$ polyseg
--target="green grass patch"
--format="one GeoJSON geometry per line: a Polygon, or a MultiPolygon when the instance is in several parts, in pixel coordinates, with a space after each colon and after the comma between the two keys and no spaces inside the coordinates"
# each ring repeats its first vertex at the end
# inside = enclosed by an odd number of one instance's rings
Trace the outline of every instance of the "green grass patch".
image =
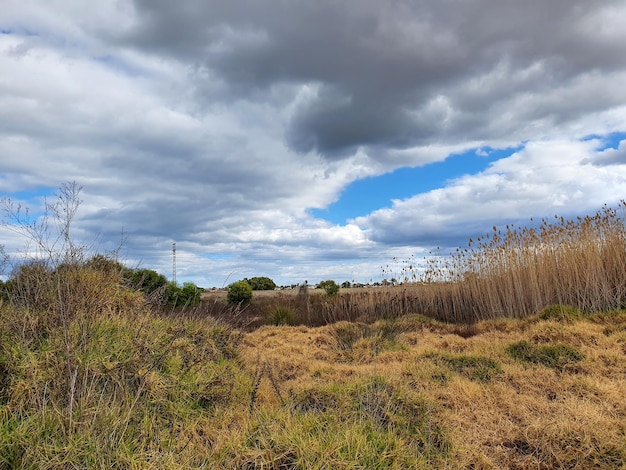
{"type": "MultiPolygon", "coordinates": [[[[333,468],[367,468],[380,469],[403,468],[432,468],[444,462],[451,451],[451,445],[444,428],[440,425],[435,406],[418,394],[391,384],[385,378],[375,377],[370,380],[340,384],[335,383],[322,387],[309,388],[290,394],[290,407],[291,414],[288,418],[280,413],[274,414],[272,423],[254,428],[254,440],[248,442],[248,449],[239,453],[251,455],[251,449],[268,449],[271,442],[277,454],[291,456],[293,468],[325,468],[331,461],[333,468]],[[260,447],[259,439],[262,435],[264,444],[260,447]]],[[[261,460],[266,466],[271,459],[269,455],[261,460]]],[[[266,416],[258,415],[266,423],[266,416]]]]}
{"type": "MultiPolygon", "coordinates": [[[[467,378],[472,381],[487,383],[502,373],[501,367],[499,363],[491,358],[480,356],[460,355],[456,356],[433,353],[425,356],[436,364],[441,365],[467,378]]],[[[437,374],[437,378],[445,382],[447,381],[445,373],[437,374]]]]}
{"type": "MultiPolygon", "coordinates": [[[[105,316],[75,315],[65,327],[50,328],[46,337],[35,341],[10,328],[5,328],[0,343],[1,402],[0,407],[0,468],[138,468],[150,462],[157,468],[172,468],[171,460],[179,460],[178,454],[189,439],[186,435],[199,422],[246,399],[250,380],[243,372],[237,360],[237,334],[226,326],[210,319],[198,320],[159,317],[146,314],[105,316]]],[[[4,320],[18,311],[4,310],[4,320]]]]}
{"type": "Polygon", "coordinates": [[[544,308],[538,315],[539,319],[544,320],[552,320],[566,322],[571,322],[583,319],[583,314],[580,309],[574,306],[557,304],[555,304],[544,308]]]}
{"type": "Polygon", "coordinates": [[[523,340],[509,345],[506,349],[506,353],[513,358],[519,361],[542,365],[559,370],[562,370],[568,366],[581,361],[584,359],[584,354],[576,348],[567,344],[559,343],[552,345],[536,345],[523,340]]]}

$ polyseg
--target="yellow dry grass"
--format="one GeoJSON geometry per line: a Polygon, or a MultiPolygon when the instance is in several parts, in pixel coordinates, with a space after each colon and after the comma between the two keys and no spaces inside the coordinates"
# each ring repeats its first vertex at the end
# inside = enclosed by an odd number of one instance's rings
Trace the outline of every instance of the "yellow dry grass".
{"type": "Polygon", "coordinates": [[[365,337],[355,342],[350,354],[338,347],[332,325],[317,328],[299,327],[263,327],[246,335],[241,348],[241,359],[249,369],[258,368],[260,361],[267,364],[273,378],[261,381],[258,397],[259,407],[279,403],[282,396],[331,383],[341,383],[383,376],[392,383],[411,388],[436,405],[441,421],[452,440],[453,452],[450,465],[454,468],[626,468],[626,404],[622,398],[626,387],[626,332],[621,323],[606,319],[600,322],[585,320],[571,322],[534,320],[501,320],[480,322],[475,327],[473,336],[466,338],[459,336],[457,327],[440,323],[428,324],[404,319],[396,340],[401,347],[383,348],[373,352],[365,337]],[[579,349],[585,356],[584,360],[561,370],[517,361],[505,352],[507,346],[521,340],[541,344],[566,343],[579,349]],[[432,360],[432,354],[489,358],[501,365],[501,372],[487,382],[474,381],[432,360]]]}

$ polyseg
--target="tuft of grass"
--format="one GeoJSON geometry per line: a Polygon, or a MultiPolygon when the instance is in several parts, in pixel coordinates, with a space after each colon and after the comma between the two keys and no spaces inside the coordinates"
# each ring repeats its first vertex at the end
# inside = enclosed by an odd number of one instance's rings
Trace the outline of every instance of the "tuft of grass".
{"type": "Polygon", "coordinates": [[[317,387],[315,388],[308,388],[292,394],[292,403],[291,407],[295,412],[304,413],[313,412],[322,413],[337,409],[337,406],[340,401],[340,398],[335,391],[317,387]]]}
{"type": "Polygon", "coordinates": [[[159,468],[177,468],[170,463],[185,446],[185,431],[219,410],[230,407],[234,400],[242,400],[247,379],[236,362],[237,334],[226,326],[210,319],[198,320],[158,317],[144,310],[102,314],[98,312],[75,312],[61,324],[47,323],[43,335],[40,329],[27,330],[15,328],[25,319],[20,309],[7,305],[0,307],[0,355],[2,412],[0,416],[0,468],[123,468],[140,466],[150,461],[159,468]]]}
{"type": "Polygon", "coordinates": [[[267,316],[267,320],[269,324],[276,326],[287,325],[295,325],[297,321],[297,313],[295,309],[288,305],[279,305],[272,308],[269,312],[267,316]]]}
{"type": "Polygon", "coordinates": [[[543,365],[555,369],[562,370],[572,364],[582,361],[585,357],[583,353],[576,348],[570,345],[561,343],[552,345],[535,345],[526,341],[520,341],[510,345],[506,348],[506,352],[515,359],[520,361],[543,365]]]}
{"type": "MultiPolygon", "coordinates": [[[[426,354],[425,358],[429,359],[438,364],[444,365],[449,369],[467,378],[472,381],[487,383],[502,373],[502,368],[498,362],[490,358],[482,356],[460,355],[445,355],[434,353],[426,354]]],[[[445,374],[438,374],[437,377],[433,376],[434,379],[447,380],[445,374]]]]}
{"type": "MultiPolygon", "coordinates": [[[[334,461],[333,468],[427,468],[438,463],[442,464],[451,451],[451,444],[444,427],[440,423],[436,406],[426,400],[420,395],[408,391],[403,387],[394,385],[382,377],[373,377],[366,380],[353,381],[343,384],[331,384],[325,387],[306,388],[291,395],[292,424],[304,421],[313,426],[315,434],[309,442],[309,446],[323,445],[327,451],[317,455],[310,455],[310,449],[292,449],[292,455],[309,455],[304,466],[314,469],[334,461]]],[[[294,432],[292,436],[300,435],[294,432]]]]}
{"type": "Polygon", "coordinates": [[[331,325],[330,331],[335,343],[335,347],[342,358],[349,361],[366,362],[374,362],[379,354],[386,351],[396,351],[405,349],[405,345],[401,344],[397,339],[398,335],[402,332],[402,326],[394,320],[382,320],[373,324],[357,323],[352,323],[343,321],[331,325]]]}
{"type": "Polygon", "coordinates": [[[372,331],[370,325],[362,323],[354,323],[342,321],[331,326],[331,335],[334,339],[339,350],[344,351],[351,351],[356,342],[362,338],[370,336],[372,331]]]}
{"type": "MultiPolygon", "coordinates": [[[[594,323],[605,325],[605,327],[603,331],[604,335],[609,336],[621,333],[626,332],[626,310],[612,310],[605,312],[597,312],[589,316],[589,319],[594,323]]],[[[626,345],[625,350],[626,352],[626,345]]]]}

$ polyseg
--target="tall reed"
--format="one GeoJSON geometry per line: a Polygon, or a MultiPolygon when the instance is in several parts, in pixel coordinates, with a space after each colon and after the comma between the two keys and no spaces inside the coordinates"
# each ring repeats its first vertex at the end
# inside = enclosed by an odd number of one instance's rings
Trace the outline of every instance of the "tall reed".
{"type": "MultiPolygon", "coordinates": [[[[499,317],[520,317],[536,313],[548,305],[567,304],[586,312],[626,308],[626,228],[623,215],[626,208],[626,202],[622,201],[616,210],[605,206],[593,216],[579,217],[570,220],[557,216],[553,219],[543,219],[537,224],[525,227],[508,225],[502,230],[494,226],[491,234],[469,241],[467,249],[457,248],[449,257],[436,253],[426,259],[422,266],[413,258],[402,262],[402,269],[398,276],[403,281],[401,286],[346,290],[337,298],[316,305],[312,316],[318,324],[343,320],[373,321],[383,318],[394,318],[407,314],[420,314],[446,321],[466,323],[499,317]]],[[[386,268],[385,273],[390,274],[393,270],[386,268]]]]}
{"type": "Polygon", "coordinates": [[[419,292],[419,313],[447,320],[465,322],[500,317],[518,317],[534,313],[550,304],[566,304],[575,306],[584,311],[594,311],[626,307],[626,228],[623,215],[626,204],[623,200],[617,210],[605,206],[594,215],[572,219],[555,216],[554,220],[543,219],[539,225],[524,227],[507,225],[504,231],[494,227],[490,235],[469,241],[468,249],[457,249],[449,258],[433,257],[418,278],[425,284],[419,292]]]}

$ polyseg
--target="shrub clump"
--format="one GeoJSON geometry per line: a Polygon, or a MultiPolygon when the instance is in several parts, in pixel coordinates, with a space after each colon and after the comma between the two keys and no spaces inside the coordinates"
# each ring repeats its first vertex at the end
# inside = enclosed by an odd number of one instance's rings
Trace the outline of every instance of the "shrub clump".
{"type": "Polygon", "coordinates": [[[245,278],[244,281],[248,283],[251,287],[253,291],[260,290],[274,290],[277,286],[273,280],[268,277],[262,276],[260,277],[254,277],[249,279],[245,278]]]}
{"type": "Polygon", "coordinates": [[[234,283],[229,286],[227,297],[227,301],[232,304],[246,304],[250,302],[252,298],[252,287],[247,282],[242,280],[234,283]]]}
{"type": "Polygon", "coordinates": [[[324,281],[323,281],[318,284],[318,288],[323,289],[328,296],[334,296],[338,294],[339,292],[339,285],[333,280],[326,280],[324,281]]]}
{"type": "Polygon", "coordinates": [[[191,282],[187,282],[181,287],[174,283],[169,283],[167,289],[167,301],[168,305],[174,308],[179,307],[188,307],[197,306],[200,302],[203,289],[191,282]]]}
{"type": "Polygon", "coordinates": [[[147,269],[134,269],[136,270],[124,269],[124,276],[125,284],[134,290],[141,292],[157,306],[165,306],[173,308],[180,308],[196,306],[200,303],[203,289],[193,283],[189,282],[184,283],[182,287],[173,282],[169,282],[165,276],[153,270],[147,269]]]}
{"type": "Polygon", "coordinates": [[[132,289],[139,291],[148,296],[157,292],[164,290],[168,284],[168,280],[164,275],[160,274],[153,270],[147,269],[136,269],[134,270],[128,270],[124,275],[126,283],[132,289]]]}
{"type": "Polygon", "coordinates": [[[535,345],[525,341],[521,341],[509,345],[506,349],[507,354],[515,359],[520,361],[543,365],[547,367],[562,370],[567,366],[584,360],[584,354],[574,347],[567,344],[559,343],[552,345],[535,345]]]}

